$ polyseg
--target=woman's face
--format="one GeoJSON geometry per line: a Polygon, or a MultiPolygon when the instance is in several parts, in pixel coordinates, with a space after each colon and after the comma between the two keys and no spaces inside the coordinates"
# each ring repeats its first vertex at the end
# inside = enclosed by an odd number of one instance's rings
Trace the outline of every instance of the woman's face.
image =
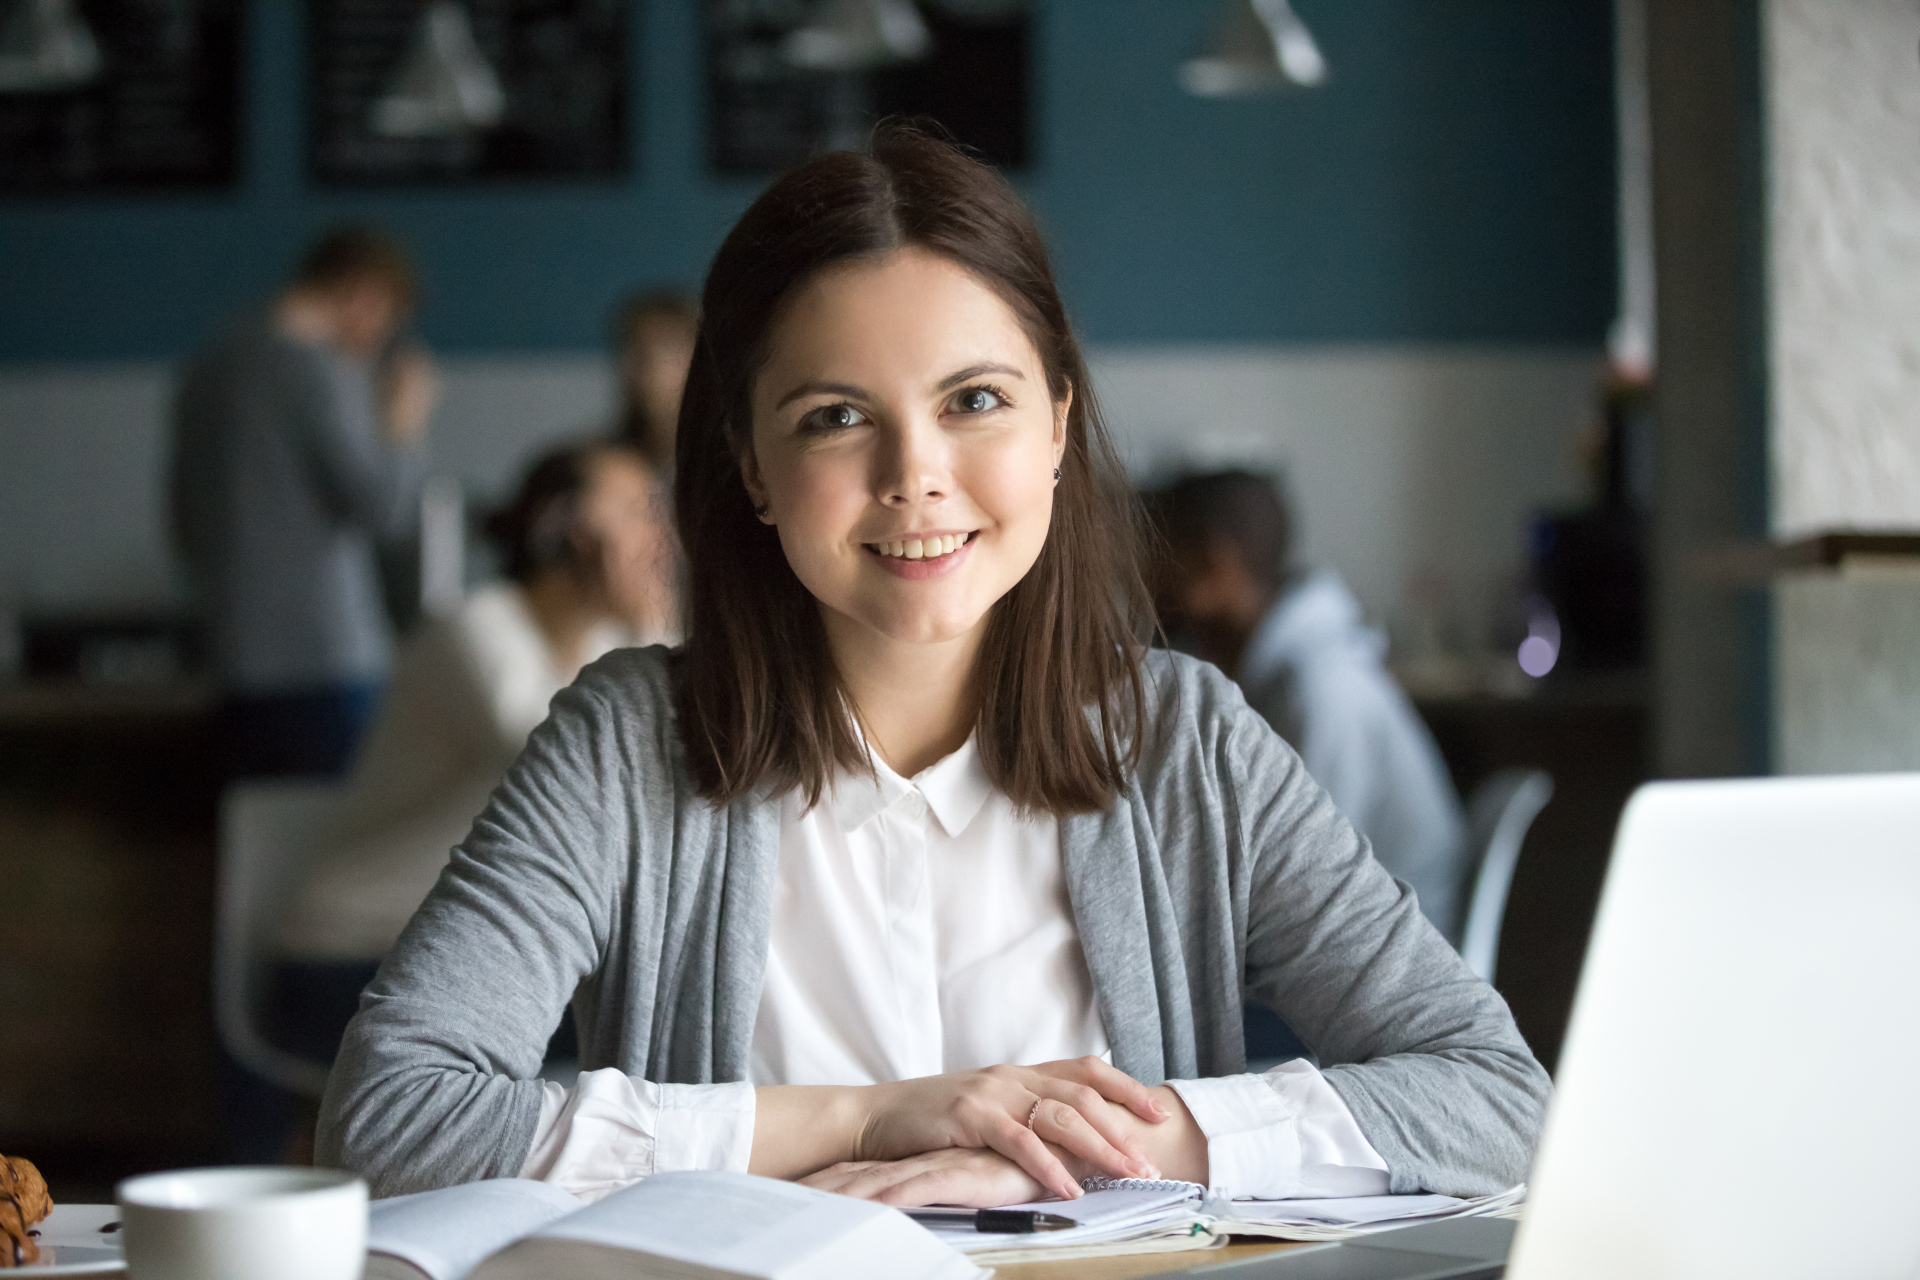
{"type": "Polygon", "coordinates": [[[800,287],[785,305],[770,334],[770,356],[754,384],[752,447],[743,467],[753,499],[776,530],[793,571],[824,608],[830,635],[849,624],[898,642],[933,643],[964,638],[980,629],[988,612],[1034,565],[1050,528],[1055,471],[1064,450],[1067,403],[1052,401],[1040,358],[1009,306],[967,270],[922,249],[904,249],[877,261],[831,268],[800,287]]]}
{"type": "Polygon", "coordinates": [[[593,462],[591,482],[581,500],[579,523],[586,564],[598,570],[596,586],[609,614],[638,631],[671,627],[672,536],[664,517],[659,487],[652,473],[637,461],[620,453],[603,453],[593,462]]]}

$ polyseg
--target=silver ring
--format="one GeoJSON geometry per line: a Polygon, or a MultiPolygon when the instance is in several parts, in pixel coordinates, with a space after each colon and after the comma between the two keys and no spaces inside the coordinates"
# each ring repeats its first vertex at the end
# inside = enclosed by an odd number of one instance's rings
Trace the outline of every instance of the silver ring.
{"type": "Polygon", "coordinates": [[[1030,1109],[1026,1124],[1030,1131],[1034,1131],[1034,1124],[1037,1114],[1039,1108],[1042,1103],[1043,1099],[1036,1098],[1035,1102],[1030,1109]]]}

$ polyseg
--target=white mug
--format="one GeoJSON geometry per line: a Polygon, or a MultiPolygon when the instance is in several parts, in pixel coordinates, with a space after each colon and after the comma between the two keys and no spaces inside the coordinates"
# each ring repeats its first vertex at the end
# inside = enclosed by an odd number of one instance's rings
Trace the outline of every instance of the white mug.
{"type": "Polygon", "coordinates": [[[365,1183],[351,1174],[323,1169],[234,1167],[177,1171],[140,1176],[121,1182],[115,1192],[122,1219],[122,1238],[130,1280],[359,1280],[365,1261],[368,1191],[365,1183]]]}

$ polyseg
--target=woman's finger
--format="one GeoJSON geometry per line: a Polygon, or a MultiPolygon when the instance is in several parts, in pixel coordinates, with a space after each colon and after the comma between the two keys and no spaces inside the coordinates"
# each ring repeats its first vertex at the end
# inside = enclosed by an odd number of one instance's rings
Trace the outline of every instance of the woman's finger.
{"type": "Polygon", "coordinates": [[[1112,1105],[1090,1086],[1058,1081],[1036,1082],[1036,1091],[1053,1101],[1035,1113],[1035,1129],[1044,1139],[1065,1145],[1075,1154],[1094,1162],[1100,1172],[1117,1177],[1159,1177],[1144,1148],[1112,1105]],[[1082,1130],[1071,1122],[1069,1116],[1082,1120],[1101,1141],[1101,1145],[1090,1148],[1083,1145],[1087,1140],[1082,1130]],[[1109,1146],[1125,1161],[1124,1167],[1113,1168],[1103,1152],[1109,1146]],[[1060,1128],[1058,1133],[1042,1128],[1040,1118],[1049,1114],[1060,1128]],[[1063,1107],[1068,1115],[1058,1114],[1063,1107]]]}
{"type": "Polygon", "coordinates": [[[875,1168],[883,1162],[855,1161],[835,1164],[798,1180],[799,1184],[822,1190],[843,1194],[842,1188],[848,1185],[859,1175],[875,1168]]]}
{"type": "Polygon", "coordinates": [[[1168,1114],[1159,1104],[1148,1087],[1096,1056],[1089,1055],[1076,1059],[1062,1060],[1043,1064],[1033,1069],[1051,1077],[1089,1086],[1106,1099],[1124,1106],[1144,1120],[1157,1124],[1168,1118],[1168,1114]]]}
{"type": "Polygon", "coordinates": [[[905,1162],[858,1162],[835,1166],[831,1169],[802,1180],[802,1184],[851,1198],[872,1200],[881,1198],[893,1187],[913,1176],[905,1162]]]}
{"type": "Polygon", "coordinates": [[[1078,1183],[1042,1140],[1023,1123],[1010,1120],[993,1128],[987,1139],[991,1148],[1011,1160],[1049,1192],[1063,1199],[1077,1199],[1082,1193],[1078,1183]]]}
{"type": "Polygon", "coordinates": [[[973,1153],[978,1159],[960,1159],[930,1164],[876,1195],[875,1200],[902,1208],[934,1204],[982,1208],[1025,1202],[1045,1193],[1043,1188],[1017,1167],[993,1153],[973,1153]]]}
{"type": "MultiPolygon", "coordinates": [[[[1152,1166],[1142,1155],[1119,1148],[1091,1124],[1088,1117],[1067,1102],[1049,1098],[1043,1099],[1033,1113],[1033,1132],[1043,1140],[1057,1145],[1088,1163],[1094,1172],[1117,1178],[1153,1176],[1152,1166]]],[[[1105,1102],[1099,1102],[1101,1109],[1107,1109],[1105,1102]]]]}

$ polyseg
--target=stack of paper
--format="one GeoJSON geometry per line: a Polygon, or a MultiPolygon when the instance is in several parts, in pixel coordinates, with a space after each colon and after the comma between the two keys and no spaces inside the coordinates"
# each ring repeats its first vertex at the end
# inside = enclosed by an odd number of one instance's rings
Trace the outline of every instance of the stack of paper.
{"type": "Polygon", "coordinates": [[[1469,1199],[1440,1195],[1403,1195],[1310,1200],[1226,1201],[1194,1183],[1129,1181],[1111,1183],[1072,1202],[1048,1201],[1011,1207],[1073,1218],[1078,1226],[1018,1235],[983,1234],[960,1222],[928,1227],[944,1242],[982,1266],[1124,1254],[1206,1249],[1225,1244],[1230,1236],[1254,1236],[1303,1241],[1329,1241],[1452,1217],[1516,1216],[1525,1192],[1524,1184],[1496,1194],[1469,1199]]]}
{"type": "Polygon", "coordinates": [[[1074,1220],[1078,1226],[1023,1234],[982,1233],[962,1222],[927,1224],[937,1237],[978,1264],[988,1266],[1040,1260],[1059,1260],[1123,1253],[1144,1253],[1209,1248],[1225,1242],[1216,1235],[1202,1204],[1205,1189],[1196,1184],[1168,1181],[1137,1181],[1091,1191],[1077,1200],[1036,1202],[1007,1208],[1037,1211],[1074,1220]]]}
{"type": "Polygon", "coordinates": [[[1499,1193],[1466,1199],[1441,1195],[1400,1195],[1311,1200],[1233,1201],[1224,1206],[1209,1204],[1208,1209],[1225,1209],[1211,1220],[1213,1230],[1224,1234],[1263,1236],[1281,1239],[1319,1241],[1342,1239],[1446,1218],[1480,1216],[1516,1216],[1526,1190],[1524,1183],[1499,1193]]]}

